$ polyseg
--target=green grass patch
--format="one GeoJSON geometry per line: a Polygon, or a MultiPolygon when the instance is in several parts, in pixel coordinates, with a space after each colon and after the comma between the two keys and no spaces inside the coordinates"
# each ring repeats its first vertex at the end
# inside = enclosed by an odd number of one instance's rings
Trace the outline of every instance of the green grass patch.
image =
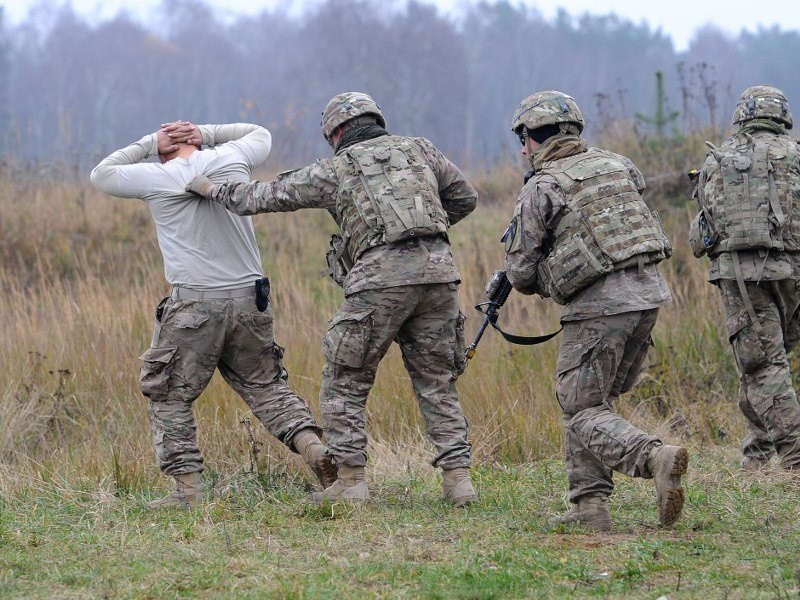
{"type": "Polygon", "coordinates": [[[796,597],[800,589],[800,574],[795,557],[800,543],[797,504],[800,480],[781,472],[747,473],[737,470],[733,453],[708,456],[694,448],[684,517],[671,529],[658,528],[652,481],[620,477],[611,505],[615,533],[607,535],[549,526],[549,519],[567,508],[563,499],[565,480],[560,462],[544,461],[516,466],[479,467],[474,474],[480,502],[466,509],[454,510],[441,501],[438,478],[431,469],[382,476],[369,469],[373,500],[364,506],[305,503],[307,487],[305,478],[242,473],[226,478],[204,477],[209,500],[197,510],[147,511],[144,504],[164,491],[142,487],[120,497],[103,489],[103,482],[45,483],[23,487],[0,499],[0,586],[4,597],[277,597],[300,598],[332,597],[495,598],[524,597],[796,597]]]}

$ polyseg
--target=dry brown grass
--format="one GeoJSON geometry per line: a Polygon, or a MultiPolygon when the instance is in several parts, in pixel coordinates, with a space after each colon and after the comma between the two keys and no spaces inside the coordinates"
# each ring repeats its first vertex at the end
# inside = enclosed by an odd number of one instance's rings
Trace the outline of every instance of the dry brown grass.
{"type": "MultiPolygon", "coordinates": [[[[4,487],[35,473],[78,472],[100,479],[111,476],[122,488],[156,478],[144,401],[138,390],[138,357],[149,345],[154,307],[167,290],[153,228],[143,203],[105,197],[85,182],[78,183],[57,174],[0,174],[0,312],[4,320],[0,359],[5,368],[0,375],[0,462],[6,465],[0,481],[4,487]]],[[[674,438],[684,436],[710,441],[739,439],[743,429],[735,404],[735,375],[722,330],[722,318],[714,289],[705,282],[705,266],[691,257],[685,235],[689,213],[680,199],[667,209],[666,222],[677,250],[664,269],[676,301],[664,309],[655,333],[656,345],[641,386],[619,406],[638,423],[674,438]]],[[[489,330],[459,384],[478,461],[516,461],[557,454],[561,445],[560,413],[553,395],[553,373],[559,340],[533,348],[510,346],[489,330]]],[[[321,276],[331,219],[320,211],[254,217],[266,271],[273,281],[277,340],[285,347],[291,386],[316,408],[323,357],[319,342],[341,298],[341,290],[321,276]]],[[[461,298],[469,337],[478,329],[480,317],[471,306],[484,299],[482,290],[492,271],[502,265],[501,235],[510,216],[523,171],[510,165],[475,179],[484,199],[477,212],[452,230],[454,251],[463,279],[461,298]]],[[[394,349],[382,365],[369,404],[369,432],[374,440],[374,456],[385,470],[417,458],[427,445],[420,433],[421,421],[399,354],[394,349]],[[397,454],[398,446],[416,451],[397,454]]],[[[222,473],[248,468],[251,444],[242,421],[246,407],[217,377],[196,405],[202,446],[210,469],[222,473]]],[[[513,294],[500,316],[503,327],[517,333],[544,333],[558,327],[559,308],[550,302],[513,294]]],[[[257,441],[264,444],[260,459],[282,462],[289,454],[257,426],[257,441]]]]}

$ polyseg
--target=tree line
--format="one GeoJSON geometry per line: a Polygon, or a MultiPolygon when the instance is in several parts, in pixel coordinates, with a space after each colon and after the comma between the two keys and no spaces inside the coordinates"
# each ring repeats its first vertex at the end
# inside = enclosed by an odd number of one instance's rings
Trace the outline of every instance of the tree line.
{"type": "Polygon", "coordinates": [[[738,94],[749,85],[768,82],[785,90],[791,102],[800,103],[800,81],[795,75],[800,57],[800,32],[771,28],[729,36],[709,25],[697,31],[687,51],[678,53],[664,32],[615,16],[573,16],[562,10],[550,21],[535,10],[504,1],[472,5],[458,19],[447,17],[423,1],[323,0],[296,17],[279,9],[231,21],[223,19],[201,0],[163,0],[157,24],[143,25],[124,15],[96,24],[87,23],[67,5],[48,9],[46,1],[20,25],[3,25],[0,43],[0,124],[3,155],[22,162],[63,161],[85,168],[105,154],[157,128],[162,121],[183,118],[199,122],[251,121],[267,126],[274,135],[273,166],[296,167],[329,152],[319,130],[320,113],[330,96],[345,90],[367,91],[383,106],[391,132],[426,136],[455,160],[469,167],[491,166],[518,151],[509,130],[511,113],[523,97],[537,90],[558,89],[572,94],[584,111],[590,138],[619,123],[630,123],[643,135],[672,135],[707,127],[721,134],[726,130],[738,94]],[[671,117],[668,122],[652,118],[657,109],[671,117]]]}

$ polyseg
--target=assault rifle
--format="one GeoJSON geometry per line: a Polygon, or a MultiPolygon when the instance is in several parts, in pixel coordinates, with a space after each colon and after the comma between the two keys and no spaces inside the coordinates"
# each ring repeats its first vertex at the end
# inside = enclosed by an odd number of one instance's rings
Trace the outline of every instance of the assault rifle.
{"type": "Polygon", "coordinates": [[[504,305],[512,290],[512,286],[506,275],[505,271],[495,270],[485,290],[488,301],[475,305],[475,309],[485,315],[483,322],[473,341],[465,350],[465,356],[468,361],[475,355],[478,343],[489,325],[496,330],[509,342],[521,345],[534,345],[547,341],[559,333],[561,329],[549,334],[541,336],[519,336],[505,332],[496,324],[499,317],[499,309],[504,305]]]}

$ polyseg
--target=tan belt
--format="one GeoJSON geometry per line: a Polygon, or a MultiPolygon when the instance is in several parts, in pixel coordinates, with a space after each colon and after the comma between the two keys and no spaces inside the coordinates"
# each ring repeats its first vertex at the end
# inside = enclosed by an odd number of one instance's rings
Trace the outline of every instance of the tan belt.
{"type": "Polygon", "coordinates": [[[171,296],[174,299],[190,299],[194,300],[215,299],[231,299],[236,298],[251,297],[255,298],[255,284],[244,287],[227,290],[210,290],[204,291],[178,286],[173,286],[171,296]]]}

